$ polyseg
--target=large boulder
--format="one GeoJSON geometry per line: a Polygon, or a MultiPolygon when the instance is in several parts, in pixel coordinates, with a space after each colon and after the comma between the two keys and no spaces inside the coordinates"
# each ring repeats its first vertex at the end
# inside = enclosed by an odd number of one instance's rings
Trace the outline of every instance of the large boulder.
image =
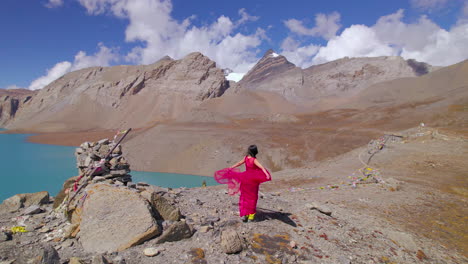
{"type": "Polygon", "coordinates": [[[157,218],[161,220],[176,221],[180,220],[181,216],[180,209],[175,206],[168,200],[154,191],[152,190],[146,190],[140,194],[147,199],[151,204],[155,212],[157,218]]]}
{"type": "Polygon", "coordinates": [[[120,251],[141,243],[160,234],[160,229],[152,215],[151,208],[149,204],[146,200],[133,190],[123,187],[116,187],[105,184],[97,184],[86,187],[87,197],[84,203],[81,217],[80,232],[80,238],[82,246],[86,251],[99,253],[120,251]]]}
{"type": "Polygon", "coordinates": [[[33,205],[37,205],[38,206],[46,204],[49,202],[49,194],[46,190],[42,192],[32,193],[17,194],[5,200],[0,206],[0,212],[14,212],[24,207],[29,207],[33,205]]]}

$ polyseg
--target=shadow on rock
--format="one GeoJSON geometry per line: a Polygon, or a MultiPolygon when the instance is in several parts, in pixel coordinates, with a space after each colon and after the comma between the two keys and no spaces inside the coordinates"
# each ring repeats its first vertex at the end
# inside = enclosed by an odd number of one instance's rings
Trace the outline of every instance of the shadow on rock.
{"type": "Polygon", "coordinates": [[[278,220],[286,224],[290,225],[294,227],[297,227],[296,223],[288,216],[292,215],[289,213],[276,211],[264,208],[256,208],[258,209],[255,217],[257,222],[259,222],[267,220],[278,220]]]}

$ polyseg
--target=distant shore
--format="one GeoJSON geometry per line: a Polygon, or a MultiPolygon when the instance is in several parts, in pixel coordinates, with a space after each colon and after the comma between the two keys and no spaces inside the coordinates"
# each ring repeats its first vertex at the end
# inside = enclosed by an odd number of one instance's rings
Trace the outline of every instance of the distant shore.
{"type": "Polygon", "coordinates": [[[39,133],[32,131],[10,130],[0,132],[0,133],[9,134],[35,134],[27,137],[27,142],[33,143],[54,145],[71,146],[78,146],[82,143],[86,141],[97,141],[105,138],[112,139],[117,131],[111,130],[94,131],[74,132],[55,132],[39,133]]]}

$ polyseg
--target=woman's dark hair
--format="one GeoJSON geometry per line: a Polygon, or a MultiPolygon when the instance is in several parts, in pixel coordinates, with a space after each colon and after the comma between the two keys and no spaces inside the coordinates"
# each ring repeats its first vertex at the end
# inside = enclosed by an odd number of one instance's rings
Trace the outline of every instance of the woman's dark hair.
{"type": "Polygon", "coordinates": [[[255,158],[258,153],[258,150],[256,145],[250,145],[248,148],[247,154],[250,155],[250,156],[255,158]]]}

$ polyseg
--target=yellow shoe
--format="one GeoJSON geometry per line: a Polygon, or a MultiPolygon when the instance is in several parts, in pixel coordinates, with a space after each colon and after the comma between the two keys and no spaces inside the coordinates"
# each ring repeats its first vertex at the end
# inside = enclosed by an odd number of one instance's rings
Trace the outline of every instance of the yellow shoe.
{"type": "Polygon", "coordinates": [[[253,222],[255,217],[255,214],[252,214],[248,215],[248,222],[253,222]]]}

